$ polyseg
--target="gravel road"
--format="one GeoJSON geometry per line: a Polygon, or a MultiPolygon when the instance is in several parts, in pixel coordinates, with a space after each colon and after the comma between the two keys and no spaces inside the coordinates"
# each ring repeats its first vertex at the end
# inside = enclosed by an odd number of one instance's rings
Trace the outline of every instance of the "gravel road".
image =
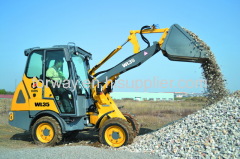
{"type": "Polygon", "coordinates": [[[35,148],[10,149],[2,148],[0,146],[0,159],[16,159],[14,158],[21,159],[49,159],[81,159],[117,159],[115,158],[122,159],[155,159],[159,158],[159,157],[148,154],[140,153],[136,153],[124,151],[118,151],[100,148],[93,147],[89,146],[61,146],[57,147],[53,147],[35,148]]]}

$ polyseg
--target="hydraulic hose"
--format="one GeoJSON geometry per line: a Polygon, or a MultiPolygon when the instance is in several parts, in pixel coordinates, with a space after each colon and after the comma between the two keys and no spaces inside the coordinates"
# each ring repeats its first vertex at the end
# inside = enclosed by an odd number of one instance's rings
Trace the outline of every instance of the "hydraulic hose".
{"type": "Polygon", "coordinates": [[[142,31],[147,29],[151,29],[151,26],[145,25],[147,26],[143,26],[140,31],[140,34],[142,39],[146,44],[147,42],[148,47],[147,45],[147,48],[150,47],[150,43],[146,37],[144,35],[143,37],[142,31]]]}

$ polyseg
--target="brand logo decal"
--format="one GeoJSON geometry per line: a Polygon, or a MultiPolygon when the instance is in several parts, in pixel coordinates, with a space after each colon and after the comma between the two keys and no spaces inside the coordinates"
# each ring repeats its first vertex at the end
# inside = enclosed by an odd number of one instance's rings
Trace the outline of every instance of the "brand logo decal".
{"type": "Polygon", "coordinates": [[[50,106],[49,102],[35,102],[35,107],[49,107],[50,106]]]}
{"type": "Polygon", "coordinates": [[[128,66],[135,62],[135,59],[133,58],[131,59],[121,65],[125,68],[127,66],[128,66]]]}
{"type": "Polygon", "coordinates": [[[31,85],[32,88],[35,89],[38,87],[37,84],[37,82],[33,82],[31,85]]]}

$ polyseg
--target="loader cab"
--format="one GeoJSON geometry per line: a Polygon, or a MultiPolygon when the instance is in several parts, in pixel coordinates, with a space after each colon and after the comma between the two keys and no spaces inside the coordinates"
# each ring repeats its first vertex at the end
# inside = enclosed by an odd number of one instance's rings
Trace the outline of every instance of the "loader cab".
{"type": "Polygon", "coordinates": [[[77,117],[86,115],[86,111],[91,104],[89,88],[88,87],[88,72],[89,68],[88,61],[91,57],[91,54],[80,48],[75,46],[62,45],[58,45],[51,48],[39,48],[29,49],[25,51],[25,55],[29,56],[27,63],[25,71],[25,75],[27,79],[31,82],[31,90],[29,90],[30,100],[33,100],[34,106],[40,107],[43,109],[51,109],[57,111],[62,116],[73,116],[77,117]],[[38,103],[37,105],[34,103],[38,103]]]}

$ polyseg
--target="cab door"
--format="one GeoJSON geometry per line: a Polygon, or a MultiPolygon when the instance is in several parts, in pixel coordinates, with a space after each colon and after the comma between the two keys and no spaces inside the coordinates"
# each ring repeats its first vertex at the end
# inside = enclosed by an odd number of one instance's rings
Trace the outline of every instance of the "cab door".
{"type": "Polygon", "coordinates": [[[64,50],[65,49],[49,49],[51,50],[46,50],[45,55],[45,61],[43,73],[44,74],[43,79],[45,84],[44,85],[44,98],[46,99],[50,99],[54,100],[59,110],[59,112],[63,115],[68,114],[75,114],[75,109],[72,88],[73,87],[71,73],[71,67],[69,61],[66,61],[64,50]],[[61,73],[61,80],[56,80],[56,75],[60,76],[61,73]],[[60,67],[57,63],[59,60],[62,61],[62,65],[60,67]]]}
{"type": "Polygon", "coordinates": [[[29,55],[29,57],[27,63],[25,72],[25,76],[23,78],[23,82],[24,82],[29,95],[29,104],[30,116],[34,116],[36,114],[40,111],[46,110],[53,110],[51,111],[59,112],[56,106],[55,105],[53,100],[48,100],[44,99],[43,94],[44,81],[43,80],[44,60],[44,50],[33,50],[29,55]]]}

